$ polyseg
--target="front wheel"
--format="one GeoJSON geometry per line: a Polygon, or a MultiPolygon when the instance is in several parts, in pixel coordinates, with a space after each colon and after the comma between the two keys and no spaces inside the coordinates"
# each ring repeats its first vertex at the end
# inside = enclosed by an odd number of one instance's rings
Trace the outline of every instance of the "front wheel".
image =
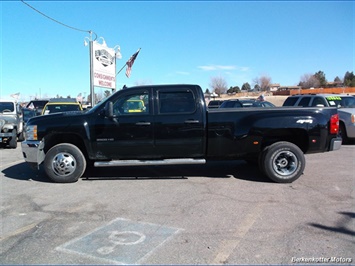
{"type": "Polygon", "coordinates": [[[17,130],[15,129],[13,129],[12,134],[12,136],[9,142],[9,147],[15,149],[17,148],[17,130]]]}
{"type": "Polygon", "coordinates": [[[262,157],[261,163],[263,172],[272,180],[278,183],[290,183],[296,180],[302,175],[305,168],[305,158],[303,153],[300,148],[292,143],[288,142],[278,142],[271,145],[264,151],[265,153],[262,157]]]}
{"type": "Polygon", "coordinates": [[[85,157],[79,148],[74,145],[68,143],[64,143],[52,147],[46,154],[44,162],[44,169],[49,178],[56,182],[61,183],[67,183],[76,182],[83,174],[86,168],[86,162],[85,157]]]}

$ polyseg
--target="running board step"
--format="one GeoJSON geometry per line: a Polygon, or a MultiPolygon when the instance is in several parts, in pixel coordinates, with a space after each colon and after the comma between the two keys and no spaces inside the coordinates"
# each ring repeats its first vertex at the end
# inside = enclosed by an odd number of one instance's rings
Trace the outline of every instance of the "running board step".
{"type": "Polygon", "coordinates": [[[180,159],[174,159],[152,160],[123,160],[103,161],[95,162],[94,165],[96,167],[102,167],[121,166],[143,166],[164,165],[173,165],[194,164],[205,164],[207,160],[203,159],[182,158],[180,159]]]}

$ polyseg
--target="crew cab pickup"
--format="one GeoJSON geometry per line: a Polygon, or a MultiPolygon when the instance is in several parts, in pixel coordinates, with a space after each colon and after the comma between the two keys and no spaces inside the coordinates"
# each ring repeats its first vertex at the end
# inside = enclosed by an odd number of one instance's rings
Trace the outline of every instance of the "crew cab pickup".
{"type": "Polygon", "coordinates": [[[261,171],[274,182],[289,183],[298,179],[305,169],[305,153],[320,153],[340,149],[342,141],[338,134],[339,120],[336,108],[291,108],[287,107],[218,109],[207,110],[202,89],[197,85],[188,85],[156,85],[132,87],[118,91],[86,112],[66,112],[34,117],[27,122],[25,130],[26,140],[21,143],[25,161],[38,166],[43,163],[44,172],[55,182],[76,182],[83,174],[87,166],[96,167],[189,164],[203,164],[210,160],[233,160],[242,159],[258,163],[261,171]],[[136,107],[131,111],[129,102],[142,101],[143,108],[136,112],[136,107]]]}

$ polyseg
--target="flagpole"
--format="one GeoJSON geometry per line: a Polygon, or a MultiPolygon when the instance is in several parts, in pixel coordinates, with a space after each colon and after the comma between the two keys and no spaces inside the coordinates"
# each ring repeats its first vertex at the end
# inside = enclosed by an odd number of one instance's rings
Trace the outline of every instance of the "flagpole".
{"type": "Polygon", "coordinates": [[[117,72],[116,76],[122,71],[127,64],[127,62],[126,62],[121,69],[117,72]]]}

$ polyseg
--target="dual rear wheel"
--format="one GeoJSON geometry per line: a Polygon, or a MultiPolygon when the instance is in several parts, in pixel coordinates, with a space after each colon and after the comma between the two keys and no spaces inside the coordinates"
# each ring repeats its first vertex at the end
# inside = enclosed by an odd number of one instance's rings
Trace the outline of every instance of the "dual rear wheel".
{"type": "Polygon", "coordinates": [[[283,141],[281,142],[277,142],[265,148],[259,157],[259,167],[262,172],[269,178],[274,181],[278,183],[290,183],[298,179],[302,175],[305,168],[305,158],[303,153],[301,149],[293,143],[283,141]]]}

